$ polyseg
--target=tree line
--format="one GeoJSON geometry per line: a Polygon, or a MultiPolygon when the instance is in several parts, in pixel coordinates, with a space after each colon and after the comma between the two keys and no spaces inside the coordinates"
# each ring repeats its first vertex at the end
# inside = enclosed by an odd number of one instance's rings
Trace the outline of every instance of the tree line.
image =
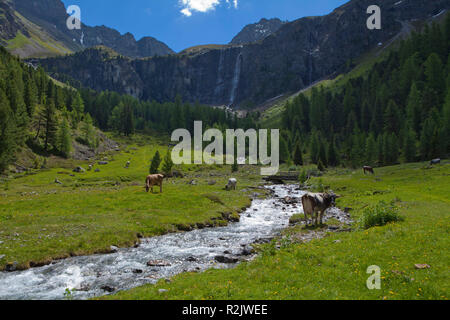
{"type": "Polygon", "coordinates": [[[27,145],[35,152],[43,155],[54,154],[69,157],[72,150],[73,132],[78,130],[80,139],[86,139],[88,143],[94,145],[94,131],[92,119],[84,113],[84,103],[79,92],[48,77],[42,68],[36,68],[23,62],[18,58],[11,55],[2,47],[0,47],[0,172],[5,170],[15,159],[17,153],[22,146],[27,145]]]}
{"type": "Polygon", "coordinates": [[[183,103],[179,96],[172,102],[141,101],[128,95],[121,95],[115,92],[98,92],[85,88],[77,88],[52,80],[44,70],[25,63],[8,53],[4,48],[0,46],[0,173],[15,161],[19,149],[26,145],[36,153],[46,156],[54,154],[70,158],[74,141],[96,148],[99,143],[95,125],[101,129],[120,133],[127,136],[137,132],[156,134],[160,133],[169,134],[175,129],[184,128],[193,132],[194,120],[203,121],[205,128],[217,128],[223,131],[228,128],[252,128],[256,126],[254,117],[250,116],[242,119],[222,108],[213,108],[198,104],[183,103]]]}
{"type": "Polygon", "coordinates": [[[197,103],[192,104],[183,102],[180,96],[176,96],[175,101],[162,103],[155,101],[142,101],[128,95],[120,95],[119,93],[107,91],[101,92],[97,92],[90,89],[81,89],[81,93],[85,106],[85,111],[91,115],[100,129],[110,131],[114,131],[126,135],[132,134],[136,131],[150,133],[154,133],[161,132],[169,134],[176,129],[181,128],[186,129],[193,133],[194,121],[203,121],[205,127],[210,128],[214,127],[224,130],[230,128],[252,128],[256,127],[256,122],[255,117],[250,115],[244,118],[240,118],[234,113],[229,112],[222,108],[215,108],[197,103]]]}
{"type": "Polygon", "coordinates": [[[385,165],[444,157],[450,153],[450,15],[447,16],[444,24],[425,25],[421,33],[413,33],[409,39],[402,41],[398,48],[390,52],[386,58],[374,64],[366,74],[345,81],[339,89],[321,87],[312,89],[309,97],[303,94],[288,102],[282,118],[283,128],[280,149],[282,161],[301,164],[306,160],[322,166],[335,166],[342,165],[355,167],[363,165],[385,165]]]}

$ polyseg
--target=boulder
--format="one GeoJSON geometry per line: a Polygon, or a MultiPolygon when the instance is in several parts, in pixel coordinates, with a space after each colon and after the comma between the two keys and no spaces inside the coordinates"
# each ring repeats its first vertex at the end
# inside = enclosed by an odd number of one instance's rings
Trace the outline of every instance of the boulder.
{"type": "Polygon", "coordinates": [[[147,262],[147,266],[152,267],[167,267],[172,265],[168,262],[163,260],[152,260],[147,262]]]}
{"type": "Polygon", "coordinates": [[[85,169],[80,166],[77,167],[72,171],[76,173],[81,173],[86,171],[85,169]]]}
{"type": "Polygon", "coordinates": [[[17,269],[18,262],[14,261],[16,262],[11,262],[6,265],[5,270],[5,271],[10,272],[16,271],[17,269]]]}
{"type": "Polygon", "coordinates": [[[101,165],[107,165],[108,163],[108,161],[99,161],[98,164],[101,165]]]}
{"type": "Polygon", "coordinates": [[[107,292],[111,293],[115,291],[116,289],[113,287],[106,285],[107,286],[102,286],[101,289],[107,292]]]}
{"type": "Polygon", "coordinates": [[[220,263],[231,264],[237,263],[239,260],[238,258],[233,256],[228,256],[220,255],[215,257],[215,260],[220,263]]]}
{"type": "Polygon", "coordinates": [[[245,246],[242,250],[240,254],[240,255],[247,256],[254,254],[255,252],[254,248],[252,246],[248,245],[249,246],[245,246]]]}

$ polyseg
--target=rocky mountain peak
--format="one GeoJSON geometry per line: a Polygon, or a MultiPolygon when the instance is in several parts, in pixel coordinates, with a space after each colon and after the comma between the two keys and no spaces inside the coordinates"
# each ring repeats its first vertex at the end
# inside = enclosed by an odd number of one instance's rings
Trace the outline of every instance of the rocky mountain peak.
{"type": "Polygon", "coordinates": [[[254,24],[248,25],[237,35],[233,39],[229,44],[242,44],[254,42],[262,40],[266,38],[272,34],[278,31],[284,23],[279,18],[270,19],[262,18],[259,22],[254,24]]]}

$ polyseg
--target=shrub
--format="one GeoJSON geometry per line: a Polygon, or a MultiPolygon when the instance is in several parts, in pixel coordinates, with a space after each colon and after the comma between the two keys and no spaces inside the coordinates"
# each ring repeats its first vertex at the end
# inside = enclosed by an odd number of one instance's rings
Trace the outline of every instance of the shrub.
{"type": "Polygon", "coordinates": [[[289,220],[289,223],[292,225],[300,223],[304,219],[304,215],[302,214],[296,214],[292,216],[291,216],[289,220]]]}
{"type": "Polygon", "coordinates": [[[306,171],[304,170],[303,169],[299,176],[299,180],[301,184],[303,184],[308,180],[308,176],[306,171]]]}
{"type": "Polygon", "coordinates": [[[383,201],[380,201],[377,205],[369,207],[364,210],[359,222],[361,227],[365,229],[368,229],[375,226],[382,226],[388,224],[386,223],[401,221],[404,219],[399,215],[397,206],[390,205],[383,201]]]}

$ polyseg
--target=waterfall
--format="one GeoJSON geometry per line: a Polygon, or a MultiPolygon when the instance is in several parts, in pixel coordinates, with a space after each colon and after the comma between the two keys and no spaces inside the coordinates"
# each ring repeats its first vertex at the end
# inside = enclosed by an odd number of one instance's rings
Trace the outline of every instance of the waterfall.
{"type": "Polygon", "coordinates": [[[225,60],[224,54],[225,50],[220,50],[220,55],[218,67],[218,73],[215,91],[215,94],[216,96],[220,96],[223,90],[224,82],[223,74],[224,66],[224,58],[225,60]]]}
{"type": "Polygon", "coordinates": [[[230,98],[230,106],[234,103],[236,96],[236,94],[238,87],[241,74],[242,57],[242,53],[241,53],[237,56],[234,74],[232,81],[231,91],[230,98]]]}

